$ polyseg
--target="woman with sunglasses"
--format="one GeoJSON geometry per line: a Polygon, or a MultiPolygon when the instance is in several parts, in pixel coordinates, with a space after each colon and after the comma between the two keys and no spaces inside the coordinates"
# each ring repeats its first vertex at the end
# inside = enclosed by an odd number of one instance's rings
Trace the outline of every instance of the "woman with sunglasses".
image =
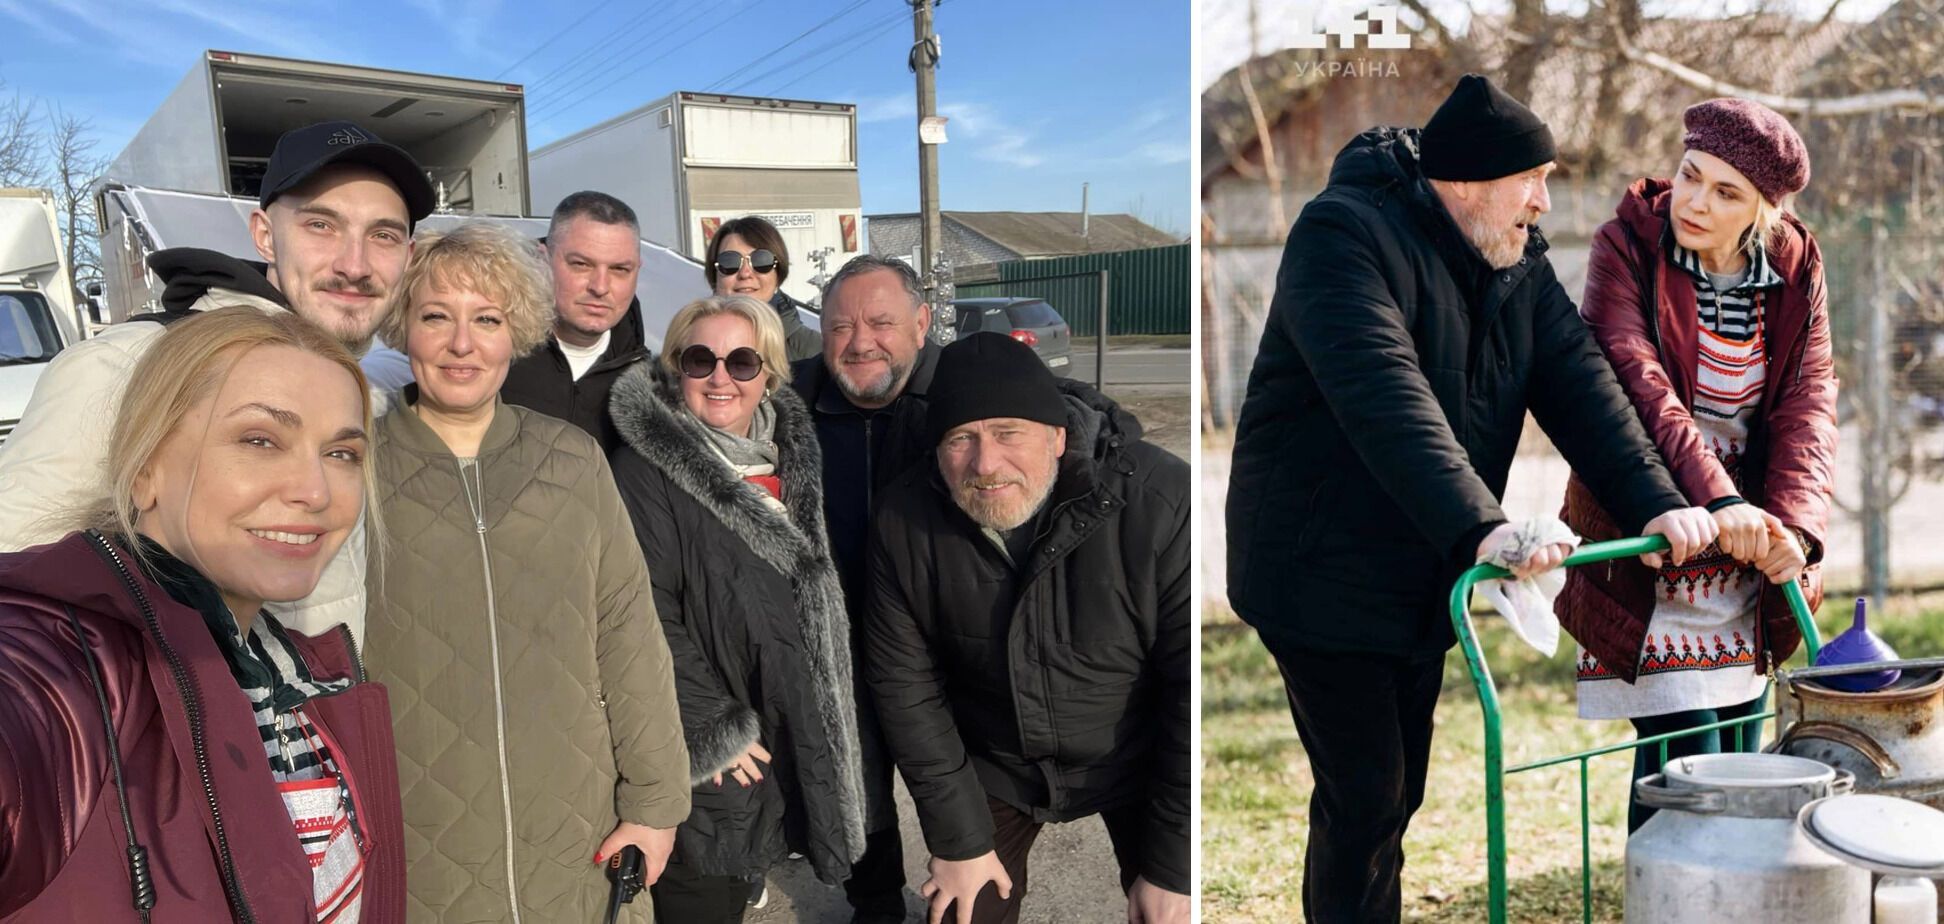
{"type": "MultiPolygon", "coordinates": [[[[421,233],[380,335],[405,351],[416,379],[376,427],[373,451],[389,556],[368,572],[367,664],[392,692],[408,859],[407,881],[415,918],[443,921],[597,921],[606,908],[611,887],[601,863],[632,844],[644,853],[646,878],[653,881],[672,847],[674,828],[689,812],[686,763],[668,651],[655,615],[646,569],[602,451],[593,437],[564,421],[500,402],[497,397],[512,362],[544,341],[553,315],[547,269],[532,244],[501,225],[477,220],[443,234],[421,233]]],[[[621,920],[646,921],[649,911],[638,900],[621,920]]]]}
{"type": "Polygon", "coordinates": [[[798,309],[811,310],[807,306],[783,292],[780,287],[789,275],[789,256],[780,232],[766,219],[752,215],[733,219],[722,224],[709,242],[704,263],[705,276],[713,291],[720,296],[748,296],[768,304],[781,322],[788,362],[792,363],[819,354],[822,348],[822,334],[803,323],[798,309]]]}
{"type": "Polygon", "coordinates": [[[793,851],[805,854],[817,876],[834,885],[845,879],[864,846],[863,799],[848,621],[824,526],[820,450],[810,415],[788,383],[783,331],[774,311],[754,298],[716,296],[687,304],[671,321],[660,360],[635,367],[614,385],[611,414],[628,447],[615,453],[614,472],[652,576],[655,603],[675,659],[678,697],[689,750],[692,812],[677,832],[674,858],[653,891],[657,921],[693,924],[740,921],[766,870],[793,851]]]}

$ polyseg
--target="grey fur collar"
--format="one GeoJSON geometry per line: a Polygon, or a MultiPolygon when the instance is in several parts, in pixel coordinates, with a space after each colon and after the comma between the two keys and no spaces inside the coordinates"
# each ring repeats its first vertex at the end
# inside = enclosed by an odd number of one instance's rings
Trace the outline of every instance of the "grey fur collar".
{"type": "Polygon", "coordinates": [[[823,512],[821,451],[809,412],[792,388],[780,387],[770,397],[777,416],[774,438],[779,454],[778,470],[787,516],[765,503],[762,489],[739,478],[709,446],[705,425],[684,410],[678,382],[652,357],[625,372],[611,387],[610,415],[625,442],[740,538],[757,556],[789,579],[796,594],[798,624],[806,643],[809,676],[816,678],[816,705],[826,739],[832,743],[832,760],[847,794],[845,812],[848,845],[855,856],[863,853],[865,795],[856,713],[849,623],[835,565],[830,554],[823,512]]]}

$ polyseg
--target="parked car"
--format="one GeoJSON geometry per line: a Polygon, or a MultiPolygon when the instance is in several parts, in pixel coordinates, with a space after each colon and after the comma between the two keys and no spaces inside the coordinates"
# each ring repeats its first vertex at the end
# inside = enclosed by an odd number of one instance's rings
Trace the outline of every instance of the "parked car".
{"type": "Polygon", "coordinates": [[[0,446],[14,429],[43,370],[60,350],[79,339],[65,255],[60,246],[56,213],[50,192],[40,189],[0,189],[0,446]]]}
{"type": "Polygon", "coordinates": [[[953,302],[957,315],[955,340],[977,332],[1003,332],[1031,347],[1055,374],[1066,374],[1071,367],[1071,337],[1069,325],[1046,300],[1032,298],[991,297],[958,299],[953,302]]]}

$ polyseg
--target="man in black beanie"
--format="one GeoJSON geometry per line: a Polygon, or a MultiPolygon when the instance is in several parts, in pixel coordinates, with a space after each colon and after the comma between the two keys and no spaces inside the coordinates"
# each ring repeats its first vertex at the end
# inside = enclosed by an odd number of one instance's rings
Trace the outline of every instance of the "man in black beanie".
{"type": "Polygon", "coordinates": [[[1230,603],[1276,657],[1313,777],[1303,899],[1306,916],[1315,922],[1395,922],[1401,915],[1402,840],[1411,815],[1422,802],[1432,726],[1446,652],[1455,642],[1445,602],[1459,571],[1500,551],[1521,577],[1559,565],[1568,549],[1545,545],[1513,558],[1515,532],[1499,505],[1528,410],[1626,530],[1668,536],[1677,562],[1706,545],[1707,512],[1688,507],[1553,270],[1536,222],[1549,208],[1546,181],[1556,154],[1550,130],[1531,111],[1478,75],[1466,75],[1422,130],[1382,127],[1363,132],[1337,155],[1327,188],[1306,205],[1290,234],[1236,433],[1227,510],[1230,603]]]}
{"type": "Polygon", "coordinates": [[[1113,843],[1131,920],[1164,924],[1187,923],[1190,909],[1190,496],[1186,463],[1141,439],[1139,423],[1107,399],[1065,395],[1032,349],[1002,334],[975,334],[942,349],[930,387],[927,431],[937,464],[914,466],[880,493],[870,554],[865,669],[892,753],[905,777],[931,853],[930,878],[921,888],[933,919],[983,924],[1016,921],[1027,884],[1026,857],[1043,824],[1100,814],[1113,843]]]}

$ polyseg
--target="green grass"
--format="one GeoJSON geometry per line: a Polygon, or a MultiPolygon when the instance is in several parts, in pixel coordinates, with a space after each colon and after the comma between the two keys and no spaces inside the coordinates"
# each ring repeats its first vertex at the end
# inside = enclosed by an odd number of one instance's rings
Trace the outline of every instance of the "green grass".
{"type": "MultiPolygon", "coordinates": [[[[1302,848],[1307,836],[1306,809],[1311,780],[1274,663],[1252,633],[1225,613],[1213,613],[1203,627],[1203,698],[1202,879],[1204,919],[1213,922],[1284,922],[1301,920],[1302,848]]],[[[1413,819],[1405,844],[1404,913],[1413,922],[1473,922],[1486,918],[1482,714],[1462,656],[1454,650],[1447,659],[1424,806],[1413,819]]],[[[1507,779],[1509,917],[1520,922],[1578,921],[1580,914],[1579,778],[1575,765],[1517,774],[1507,779]]],[[[1507,765],[1628,740],[1633,735],[1627,722],[1577,720],[1568,637],[1553,660],[1542,659],[1489,617],[1479,620],[1487,659],[1500,693],[1507,765]]],[[[1619,921],[1622,908],[1625,795],[1632,757],[1625,751],[1591,760],[1589,780],[1595,921],[1619,921]]],[[[1903,600],[1871,625],[1906,658],[1944,654],[1944,599],[1926,606],[1903,600]]],[[[1834,600],[1817,617],[1826,640],[1848,625],[1849,600],[1834,600]]]]}

